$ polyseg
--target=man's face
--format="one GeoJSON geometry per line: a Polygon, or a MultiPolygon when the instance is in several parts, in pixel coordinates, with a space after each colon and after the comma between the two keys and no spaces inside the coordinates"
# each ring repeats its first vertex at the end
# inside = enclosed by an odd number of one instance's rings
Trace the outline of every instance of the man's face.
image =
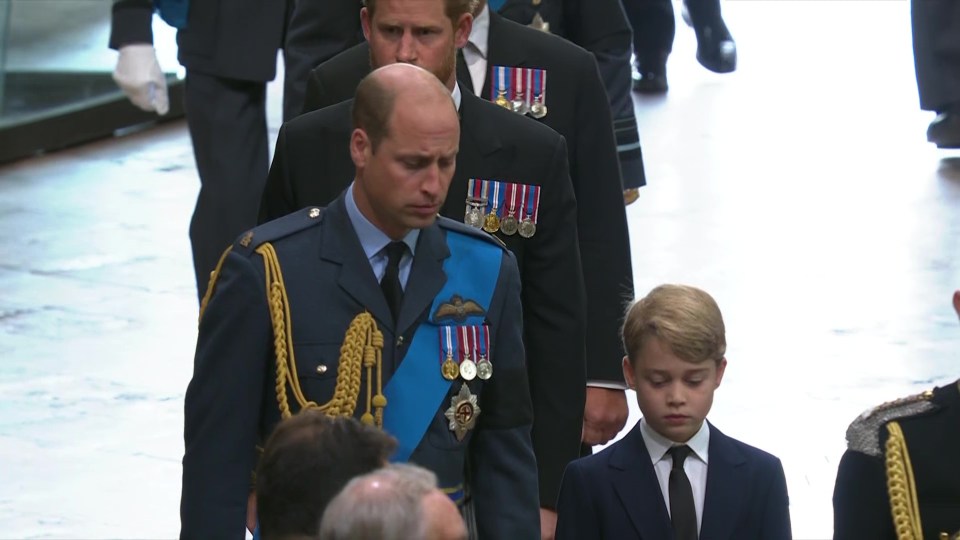
{"type": "Polygon", "coordinates": [[[436,99],[429,103],[420,103],[411,91],[398,97],[389,124],[388,133],[374,152],[365,132],[359,129],[354,131],[351,141],[351,150],[357,170],[357,180],[354,192],[358,205],[370,221],[394,240],[400,239],[411,229],[427,227],[434,222],[446,195],[455,170],[455,160],[459,145],[459,122],[451,104],[441,108],[435,104],[436,99]]]}
{"type": "Polygon", "coordinates": [[[457,508],[449,498],[439,490],[434,490],[423,499],[423,508],[424,518],[426,522],[427,540],[467,540],[468,536],[464,522],[457,508]]]}
{"type": "Polygon", "coordinates": [[[699,430],[712,405],[714,391],[720,384],[727,362],[723,358],[719,363],[711,360],[696,364],[680,359],[657,337],[651,337],[644,344],[633,367],[625,356],[623,363],[624,376],[628,384],[636,390],[639,407],[646,422],[658,433],[677,443],[685,443],[699,430]]]}
{"type": "Polygon", "coordinates": [[[452,88],[455,73],[456,49],[465,45],[472,25],[472,15],[464,14],[455,26],[445,14],[445,0],[377,0],[374,16],[370,17],[366,8],[361,9],[361,20],[365,36],[370,45],[371,67],[374,69],[395,63],[410,63],[430,71],[447,86],[452,88]]]}

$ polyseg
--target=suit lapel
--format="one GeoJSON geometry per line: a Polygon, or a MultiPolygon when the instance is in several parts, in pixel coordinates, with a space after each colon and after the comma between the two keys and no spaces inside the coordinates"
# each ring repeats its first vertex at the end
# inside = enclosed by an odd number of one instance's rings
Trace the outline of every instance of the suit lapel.
{"type": "Polygon", "coordinates": [[[320,254],[321,258],[341,265],[338,281],[338,285],[376,318],[379,324],[387,328],[393,328],[393,319],[388,306],[368,260],[347,215],[343,194],[326,210],[324,217],[325,223],[323,235],[323,243],[320,254]]]}
{"type": "Polygon", "coordinates": [[[730,439],[710,424],[709,460],[706,489],[700,537],[705,538],[730,539],[737,522],[737,516],[741,515],[744,502],[745,488],[745,480],[739,477],[739,468],[745,464],[746,460],[739,450],[731,443],[730,439]]]}
{"type": "Polygon", "coordinates": [[[505,18],[490,10],[490,23],[488,37],[487,72],[484,79],[484,87],[479,97],[491,102],[492,88],[492,70],[493,66],[525,67],[526,59],[525,50],[516,39],[509,22],[505,18]]]}
{"type": "Polygon", "coordinates": [[[643,440],[638,423],[624,439],[622,444],[615,447],[609,460],[609,466],[619,472],[613,472],[615,490],[640,538],[647,540],[672,538],[672,530],[669,516],[649,454],[643,440]]]}
{"type": "Polygon", "coordinates": [[[488,171],[495,168],[489,164],[492,156],[502,148],[501,137],[484,115],[483,109],[488,106],[481,99],[463,91],[460,109],[461,123],[461,138],[455,174],[447,195],[441,214],[457,221],[463,221],[469,179],[478,176],[483,171],[488,171]]]}
{"type": "Polygon", "coordinates": [[[446,282],[447,278],[442,266],[445,259],[449,257],[450,253],[443,233],[437,224],[421,230],[412,267],[404,293],[403,300],[398,317],[397,334],[401,335],[417,321],[424,310],[430,307],[436,295],[446,282]]]}

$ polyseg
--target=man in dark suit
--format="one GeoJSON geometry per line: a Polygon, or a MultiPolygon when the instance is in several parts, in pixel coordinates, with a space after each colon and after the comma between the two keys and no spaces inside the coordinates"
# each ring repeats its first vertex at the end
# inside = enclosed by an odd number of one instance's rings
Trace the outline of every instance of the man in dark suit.
{"type": "Polygon", "coordinates": [[[727,366],[725,327],[719,308],[711,296],[698,288],[680,285],[660,285],[630,307],[622,329],[627,355],[623,360],[623,372],[630,387],[635,389],[642,418],[626,437],[597,454],[572,462],[565,472],[558,505],[558,540],[608,539],[613,540],[695,540],[699,538],[729,540],[790,540],[791,532],[786,481],[779,458],[723,434],[706,419],[727,366]]]}
{"type": "MultiPolygon", "coordinates": [[[[907,531],[912,539],[956,539],[960,538],[960,446],[960,379],[931,391],[881,404],[857,418],[847,430],[848,447],[839,465],[833,498],[834,512],[834,539],[839,540],[868,538],[879,540],[905,538],[899,531],[907,531]]],[[[960,291],[954,291],[953,308],[960,318],[960,291]]]]}
{"type": "MultiPolygon", "coordinates": [[[[548,76],[546,95],[547,114],[540,120],[565,137],[569,148],[570,174],[577,203],[577,224],[583,272],[588,301],[587,374],[589,385],[585,412],[584,439],[587,444],[605,444],[621,430],[628,416],[619,362],[623,352],[617,335],[624,301],[633,291],[628,230],[621,197],[615,142],[602,84],[592,55],[565,40],[516,24],[491,11],[482,2],[478,7],[476,23],[488,20],[483,31],[471,30],[470,40],[463,50],[465,61],[458,69],[458,82],[473,91],[480,87],[479,97],[492,101],[495,96],[490,73],[493,66],[544,68],[548,76]]],[[[311,71],[307,94],[307,108],[323,107],[350,98],[357,82],[367,71],[368,44],[360,44],[311,71]]],[[[444,214],[457,220],[463,213],[461,200],[451,199],[450,204],[461,204],[456,214],[444,214]]]]}
{"type": "Polygon", "coordinates": [[[259,0],[231,1],[193,0],[186,12],[186,2],[143,0],[115,0],[109,46],[120,51],[117,69],[121,86],[142,108],[154,110],[158,100],[166,101],[165,88],[152,46],[151,20],[155,5],[182,5],[180,28],[177,35],[179,61],[186,69],[185,110],[201,185],[193,216],[189,227],[198,297],[203,295],[219,255],[240,233],[254,225],[268,165],[268,147],[265,100],[266,82],[274,78],[277,51],[281,47],[288,15],[294,0],[259,0]],[[159,77],[124,77],[123,74],[153,72],[159,77]]]}
{"type": "MultiPolygon", "coordinates": [[[[369,45],[332,59],[335,64],[359,54],[339,80],[352,97],[356,81],[369,71],[369,60],[378,66],[399,61],[413,63],[432,70],[460,102],[461,142],[455,176],[442,215],[463,222],[470,179],[497,179],[499,184],[539,188],[539,215],[535,234],[527,238],[517,234],[499,236],[517,257],[521,272],[525,346],[535,414],[533,440],[538,462],[541,504],[550,510],[554,506],[564,466],[579,455],[586,385],[585,346],[586,309],[577,235],[577,207],[567,168],[566,146],[562,137],[547,127],[496,106],[459,89],[454,72],[456,48],[470,35],[470,1],[461,0],[450,3],[458,10],[447,10],[444,1],[409,3],[426,11],[415,11],[403,0],[379,1],[366,8],[369,45]],[[418,35],[430,36],[423,44],[418,35]]],[[[335,198],[354,174],[348,155],[350,101],[301,115],[282,127],[261,211],[264,219],[310,204],[323,204],[335,198]]],[[[545,521],[553,511],[544,510],[545,521]]]]}
{"type": "Polygon", "coordinates": [[[247,232],[224,255],[202,306],[194,374],[186,395],[181,538],[242,538],[250,476],[256,460],[256,445],[265,439],[279,419],[310,407],[335,415],[358,416],[363,423],[380,426],[399,441],[393,460],[414,462],[433,471],[452,500],[470,510],[481,539],[538,537],[536,464],[529,435],[533,416],[524,363],[519,277],[514,256],[491,237],[459,223],[436,216],[455,172],[460,126],[449,94],[430,74],[414,66],[398,65],[378,70],[359,86],[353,115],[356,126],[350,137],[350,155],[357,169],[354,183],[330,207],[305,209],[247,232]]]}
{"type": "Polygon", "coordinates": [[[927,140],[940,148],[960,148],[960,3],[953,0],[911,0],[911,13],[915,66],[921,109],[934,112],[938,115],[928,127],[927,140]]]}

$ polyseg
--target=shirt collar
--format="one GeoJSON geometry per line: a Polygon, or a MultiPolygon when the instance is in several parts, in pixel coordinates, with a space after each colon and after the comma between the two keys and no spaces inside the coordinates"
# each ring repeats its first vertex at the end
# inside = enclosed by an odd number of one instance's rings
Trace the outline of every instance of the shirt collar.
{"type": "Polygon", "coordinates": [[[490,19],[489,7],[486,4],[474,20],[471,32],[468,38],[468,42],[473,45],[482,58],[486,59],[488,54],[488,47],[490,19]]]}
{"type": "MultiPolygon", "coordinates": [[[[645,419],[641,418],[640,425],[643,440],[653,463],[655,464],[662,460],[670,448],[679,444],[668,439],[655,431],[646,423],[645,419]]],[[[705,420],[701,427],[690,440],[685,443],[699,459],[705,463],[708,463],[709,436],[709,428],[708,424],[705,420]]]]}
{"type": "MultiPolygon", "coordinates": [[[[381,252],[392,240],[365,217],[357,206],[354,196],[354,183],[351,183],[347,190],[345,203],[348,216],[359,239],[368,261],[381,252]]],[[[415,254],[415,249],[420,232],[420,229],[413,229],[406,234],[402,240],[409,248],[411,255],[415,254]]]]}
{"type": "Polygon", "coordinates": [[[452,92],[452,97],[455,103],[455,107],[459,113],[459,111],[462,99],[462,93],[459,87],[459,83],[455,82],[454,88],[452,92]]]}

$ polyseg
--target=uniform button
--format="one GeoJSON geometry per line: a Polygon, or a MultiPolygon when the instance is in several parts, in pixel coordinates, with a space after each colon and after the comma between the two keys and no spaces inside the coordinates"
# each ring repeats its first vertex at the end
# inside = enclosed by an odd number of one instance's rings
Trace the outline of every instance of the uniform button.
{"type": "Polygon", "coordinates": [[[309,217],[314,219],[320,216],[320,209],[318,208],[312,208],[309,212],[309,217]]]}
{"type": "Polygon", "coordinates": [[[326,365],[322,364],[321,364],[316,367],[316,370],[318,374],[322,374],[326,373],[327,369],[328,369],[326,365]]]}
{"type": "Polygon", "coordinates": [[[396,347],[398,347],[398,348],[402,346],[404,341],[404,337],[401,335],[400,337],[399,335],[396,341],[396,347]]]}

